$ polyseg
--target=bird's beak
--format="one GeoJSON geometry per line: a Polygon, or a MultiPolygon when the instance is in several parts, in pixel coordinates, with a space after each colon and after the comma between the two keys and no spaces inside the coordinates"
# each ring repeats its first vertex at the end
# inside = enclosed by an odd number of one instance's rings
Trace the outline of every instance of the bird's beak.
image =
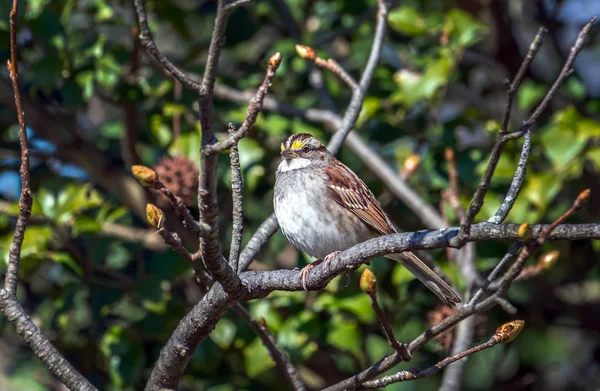
{"type": "Polygon", "coordinates": [[[281,156],[284,158],[282,159],[288,160],[297,157],[297,153],[289,149],[283,149],[285,150],[281,151],[281,156]]]}

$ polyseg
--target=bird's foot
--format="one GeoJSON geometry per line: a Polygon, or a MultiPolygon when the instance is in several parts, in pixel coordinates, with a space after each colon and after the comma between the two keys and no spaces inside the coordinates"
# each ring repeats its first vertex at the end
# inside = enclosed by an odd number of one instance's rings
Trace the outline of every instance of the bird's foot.
{"type": "Polygon", "coordinates": [[[333,259],[342,252],[340,251],[335,251],[325,256],[324,261],[328,264],[330,264],[333,259]]]}
{"type": "Polygon", "coordinates": [[[307,279],[308,275],[310,272],[314,267],[322,262],[323,261],[319,259],[314,262],[307,265],[305,267],[301,269],[299,276],[302,282],[302,285],[305,291],[308,291],[307,286],[307,279]]]}

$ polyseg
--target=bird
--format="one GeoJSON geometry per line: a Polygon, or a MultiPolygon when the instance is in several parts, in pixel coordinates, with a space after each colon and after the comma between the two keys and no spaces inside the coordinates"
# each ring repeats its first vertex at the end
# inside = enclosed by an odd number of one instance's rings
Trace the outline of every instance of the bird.
{"type": "MultiPolygon", "coordinates": [[[[281,144],[281,160],[277,168],[274,189],[274,207],[276,218],[285,237],[297,248],[322,262],[330,262],[342,251],[374,237],[396,233],[396,230],[368,187],[352,170],[342,163],[314,136],[305,133],[291,134],[281,144]]],[[[461,298],[448,284],[413,253],[408,251],[396,254],[389,254],[384,256],[399,263],[408,270],[438,297],[445,304],[451,307],[461,302],[461,298]]],[[[299,275],[306,291],[306,278],[316,263],[304,267],[299,275]]]]}

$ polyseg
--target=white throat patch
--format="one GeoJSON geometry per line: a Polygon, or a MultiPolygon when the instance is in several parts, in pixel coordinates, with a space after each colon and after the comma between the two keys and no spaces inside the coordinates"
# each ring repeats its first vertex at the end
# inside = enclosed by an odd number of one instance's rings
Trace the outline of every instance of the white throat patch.
{"type": "Polygon", "coordinates": [[[297,157],[289,160],[284,160],[279,164],[279,168],[278,168],[280,172],[286,172],[295,170],[307,167],[312,164],[312,161],[308,159],[304,158],[297,157]]]}

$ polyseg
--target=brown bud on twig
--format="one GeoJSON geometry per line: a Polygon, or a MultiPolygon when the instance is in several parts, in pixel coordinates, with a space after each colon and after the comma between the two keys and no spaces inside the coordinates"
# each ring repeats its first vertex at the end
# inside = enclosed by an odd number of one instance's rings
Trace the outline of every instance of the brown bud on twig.
{"type": "Polygon", "coordinates": [[[493,337],[497,342],[503,344],[512,342],[520,334],[524,327],[525,322],[522,320],[516,320],[506,323],[499,327],[497,329],[493,337]]]}
{"type": "Polygon", "coordinates": [[[282,59],[282,55],[280,52],[276,52],[270,57],[269,62],[269,67],[273,68],[273,70],[277,70],[280,64],[282,59]]]}
{"type": "Polygon", "coordinates": [[[316,58],[316,54],[313,48],[304,45],[296,44],[295,47],[297,53],[300,58],[307,60],[314,61],[316,58]]]}
{"type": "Polygon", "coordinates": [[[558,250],[554,250],[541,255],[538,259],[537,264],[538,267],[543,270],[548,270],[552,268],[553,266],[558,260],[560,253],[558,250]]]}
{"type": "Polygon", "coordinates": [[[581,192],[578,196],[573,206],[577,209],[581,208],[585,202],[589,199],[591,193],[591,189],[588,188],[581,192]]]}
{"type": "Polygon", "coordinates": [[[143,186],[152,188],[157,186],[159,178],[156,172],[150,168],[142,165],[132,165],[131,170],[132,174],[137,181],[143,186]]]}
{"type": "Polygon", "coordinates": [[[146,217],[149,224],[158,229],[161,229],[164,221],[165,216],[163,211],[156,206],[152,204],[148,203],[146,206],[146,217]]]}
{"type": "Polygon", "coordinates": [[[528,223],[522,223],[518,228],[517,233],[520,238],[525,242],[526,242],[530,240],[532,235],[532,232],[528,223]]]}
{"type": "Polygon", "coordinates": [[[361,290],[369,295],[375,295],[377,287],[376,284],[376,278],[373,272],[367,267],[363,272],[360,279],[360,286],[361,290]]]}
{"type": "Polygon", "coordinates": [[[409,177],[410,176],[419,168],[421,159],[419,155],[415,154],[412,154],[404,161],[401,172],[402,172],[403,176],[409,177]]]}

